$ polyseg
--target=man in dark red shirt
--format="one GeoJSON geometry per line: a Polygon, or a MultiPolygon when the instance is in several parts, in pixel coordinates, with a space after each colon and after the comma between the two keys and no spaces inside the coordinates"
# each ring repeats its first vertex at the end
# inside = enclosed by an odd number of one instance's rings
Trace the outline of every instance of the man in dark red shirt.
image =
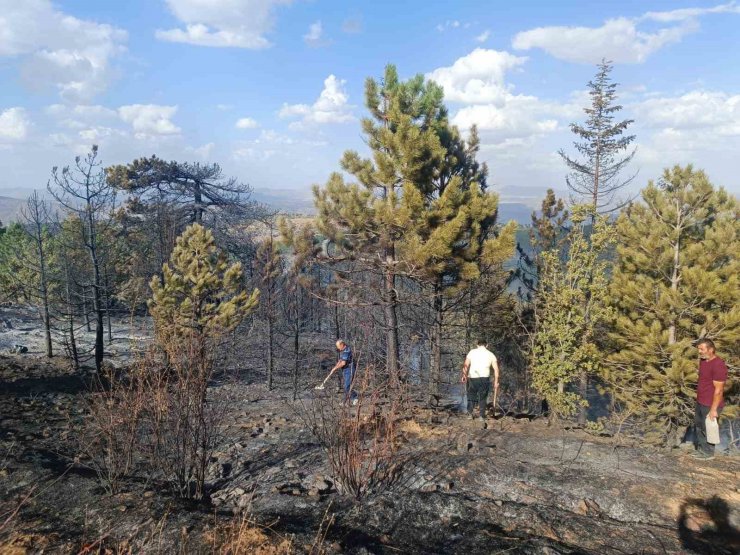
{"type": "Polygon", "coordinates": [[[724,361],[716,355],[714,342],[710,339],[704,338],[699,341],[697,346],[701,360],[699,366],[695,415],[695,444],[696,452],[693,457],[706,460],[714,458],[714,445],[707,442],[705,418],[717,419],[724,405],[723,390],[728,374],[728,370],[724,361]]]}

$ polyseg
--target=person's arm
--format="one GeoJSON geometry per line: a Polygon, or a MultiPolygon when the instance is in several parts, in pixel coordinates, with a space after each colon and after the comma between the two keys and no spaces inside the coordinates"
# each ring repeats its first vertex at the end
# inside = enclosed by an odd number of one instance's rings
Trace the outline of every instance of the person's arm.
{"type": "Polygon", "coordinates": [[[492,366],[493,366],[494,374],[494,389],[498,389],[499,385],[499,367],[496,359],[494,359],[492,366]]]}
{"type": "Polygon", "coordinates": [[[718,408],[723,398],[723,388],[728,376],[728,370],[724,361],[720,360],[718,365],[715,365],[712,372],[712,381],[714,389],[712,402],[708,416],[712,419],[717,419],[718,415],[718,408]]]}
{"type": "Polygon", "coordinates": [[[342,350],[339,355],[339,359],[333,369],[333,371],[336,370],[343,368],[347,365],[348,361],[350,355],[348,351],[342,350]]]}
{"type": "Polygon", "coordinates": [[[720,403],[722,402],[724,385],[725,381],[713,381],[714,390],[713,395],[712,403],[708,414],[709,418],[717,420],[718,416],[717,411],[720,403]]]}
{"type": "Polygon", "coordinates": [[[468,373],[470,365],[470,361],[468,357],[466,357],[462,369],[461,383],[466,383],[468,378],[468,373]]]}

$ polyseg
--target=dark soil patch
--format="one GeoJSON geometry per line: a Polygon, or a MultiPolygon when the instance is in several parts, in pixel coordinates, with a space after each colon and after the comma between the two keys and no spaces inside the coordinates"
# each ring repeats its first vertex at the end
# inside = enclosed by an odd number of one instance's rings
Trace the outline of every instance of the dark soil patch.
{"type": "MultiPolygon", "coordinates": [[[[119,495],[105,495],[93,472],[78,463],[73,439],[82,422],[90,374],[75,374],[58,360],[48,361],[25,357],[0,357],[0,516],[0,525],[21,505],[14,518],[0,530],[0,552],[10,544],[17,553],[49,552],[76,553],[88,545],[88,552],[114,547],[125,539],[144,552],[208,553],[209,528],[230,520],[235,511],[246,510],[275,537],[290,537],[297,553],[313,543],[327,514],[335,515],[323,544],[326,553],[596,553],[736,553],[740,547],[740,494],[738,490],[740,462],[736,456],[719,456],[710,462],[696,462],[681,450],[659,451],[571,430],[548,427],[544,420],[509,416],[490,421],[487,429],[460,417],[448,398],[435,409],[415,405],[399,425],[406,464],[396,482],[385,491],[358,502],[338,495],[322,449],[285,397],[291,395],[288,381],[269,392],[260,384],[220,379],[213,393],[235,400],[225,442],[209,468],[209,500],[189,503],[172,497],[164,486],[133,476],[119,495]],[[318,491],[315,482],[328,484],[318,491]]],[[[308,379],[301,386],[304,403],[310,403],[313,392],[308,379]]]]}

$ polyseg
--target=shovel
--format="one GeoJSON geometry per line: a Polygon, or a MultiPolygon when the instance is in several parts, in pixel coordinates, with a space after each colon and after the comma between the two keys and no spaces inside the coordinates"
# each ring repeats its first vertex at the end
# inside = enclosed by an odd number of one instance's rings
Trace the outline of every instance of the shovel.
{"type": "Polygon", "coordinates": [[[336,369],[332,369],[330,372],[322,382],[322,383],[318,385],[313,389],[318,390],[323,390],[325,389],[325,385],[328,380],[332,376],[336,369]]]}

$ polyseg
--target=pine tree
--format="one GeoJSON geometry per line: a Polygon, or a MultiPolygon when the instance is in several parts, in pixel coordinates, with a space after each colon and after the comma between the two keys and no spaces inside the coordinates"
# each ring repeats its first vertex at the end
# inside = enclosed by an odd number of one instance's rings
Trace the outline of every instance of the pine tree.
{"type": "MultiPolygon", "coordinates": [[[[616,113],[622,110],[622,106],[616,103],[616,92],[617,84],[612,82],[610,76],[613,67],[611,61],[601,60],[594,80],[588,83],[591,105],[583,110],[588,117],[584,125],[572,123],[570,127],[572,132],[583,140],[573,143],[582,160],[571,158],[562,149],[559,153],[572,173],[566,178],[567,185],[577,200],[589,203],[593,207],[590,226],[594,226],[597,213],[613,211],[617,193],[629,184],[636,176],[622,177],[622,172],[634,157],[635,150],[623,155],[634,140],[635,135],[623,135],[633,120],[614,121],[616,113]]],[[[583,373],[580,382],[580,393],[582,397],[586,396],[589,381],[587,373],[583,373]]],[[[591,300],[587,295],[584,300],[586,318],[589,318],[591,300]]],[[[579,422],[585,425],[586,415],[584,409],[579,414],[579,422]]]]}
{"type": "Polygon", "coordinates": [[[174,485],[182,497],[203,497],[208,464],[214,450],[221,443],[225,412],[219,403],[208,402],[209,384],[224,359],[223,348],[236,326],[257,307],[259,293],[256,289],[249,294],[245,286],[240,263],[230,264],[225,254],[216,245],[212,232],[197,224],[192,224],[178,238],[169,263],[163,267],[163,279],[155,275],[151,281],[152,296],[149,306],[155,325],[155,347],[134,374],[141,390],[152,397],[152,404],[147,408],[145,441],[152,442],[144,449],[152,449],[157,456],[150,460],[161,474],[174,485]]]}
{"type": "Polygon", "coordinates": [[[363,119],[362,126],[373,159],[364,159],[355,151],[346,151],[341,162],[342,169],[356,178],[357,183],[347,183],[339,173],[333,174],[324,188],[314,187],[315,203],[318,211],[317,229],[338,248],[340,258],[353,260],[381,280],[381,301],[384,313],[386,369],[392,383],[398,382],[399,374],[398,276],[404,272],[398,251],[398,246],[413,216],[402,199],[414,190],[429,191],[439,161],[444,154],[436,129],[437,123],[447,115],[442,103],[443,93],[441,87],[419,75],[405,82],[400,82],[395,66],[388,65],[381,84],[371,78],[366,81],[365,101],[372,117],[363,119]]]}
{"type": "Polygon", "coordinates": [[[16,301],[31,302],[31,291],[28,286],[36,281],[36,275],[25,261],[33,256],[33,245],[31,239],[21,224],[16,222],[9,225],[0,236],[0,291],[5,299],[16,301]]]}
{"type": "Polygon", "coordinates": [[[658,184],[651,182],[642,192],[642,201],[629,206],[619,217],[617,225],[619,235],[618,260],[611,287],[612,302],[618,313],[612,335],[616,352],[610,356],[608,370],[605,375],[612,394],[624,410],[646,423],[653,439],[673,441],[680,427],[690,423],[693,411],[697,373],[697,353],[692,344],[702,336],[717,341],[719,354],[735,369],[740,361],[740,265],[737,254],[740,250],[740,220],[737,200],[722,189],[715,189],[704,173],[689,166],[677,166],[665,170],[658,184]]]}
{"type": "Polygon", "coordinates": [[[543,252],[549,251],[560,247],[564,241],[569,214],[562,199],[557,198],[553,190],[548,188],[545,197],[542,201],[539,215],[536,211],[531,214],[531,225],[527,233],[528,245],[517,243],[518,265],[516,272],[516,276],[523,286],[519,288],[518,294],[521,299],[531,303],[533,295],[537,290],[538,275],[542,272],[541,256],[543,252]]]}
{"type": "Polygon", "coordinates": [[[584,125],[572,123],[569,129],[582,140],[573,144],[582,159],[578,160],[567,155],[563,149],[558,152],[572,173],[566,179],[568,187],[578,200],[592,204],[596,212],[601,212],[610,207],[614,201],[617,193],[632,181],[635,175],[626,178],[620,175],[633,158],[635,150],[623,155],[635,139],[635,135],[623,135],[633,120],[614,121],[616,113],[622,110],[622,106],[616,103],[616,92],[617,84],[612,82],[610,76],[613,67],[610,61],[602,60],[594,79],[588,83],[591,106],[583,109],[588,117],[584,125]]]}
{"type": "Polygon", "coordinates": [[[130,194],[134,202],[151,205],[156,204],[165,204],[186,223],[197,223],[204,224],[204,216],[216,208],[220,210],[222,217],[224,212],[249,213],[254,203],[250,201],[251,189],[234,178],[226,178],[218,164],[185,163],[174,161],[167,162],[155,156],[137,159],[127,165],[112,166],[106,169],[107,178],[112,186],[130,194]]]}
{"type": "Polygon", "coordinates": [[[582,375],[599,373],[602,369],[602,358],[597,343],[598,330],[608,321],[610,313],[607,303],[607,262],[602,255],[613,241],[613,230],[604,216],[595,216],[595,226],[587,238],[584,221],[592,216],[593,207],[581,205],[573,207],[572,226],[567,238],[567,249],[564,262],[559,247],[542,254],[543,269],[538,287],[538,322],[534,337],[532,378],[534,387],[547,402],[552,415],[558,417],[572,416],[580,408],[588,405],[582,393],[573,391],[575,384],[580,382],[582,375]]]}
{"type": "Polygon", "coordinates": [[[254,261],[255,274],[260,284],[259,288],[261,293],[260,300],[259,315],[266,325],[267,338],[266,345],[267,349],[266,358],[266,383],[268,390],[272,390],[274,375],[275,353],[275,339],[278,302],[282,285],[281,280],[283,273],[283,262],[278,249],[279,244],[273,235],[273,222],[269,220],[268,225],[269,236],[259,244],[254,261]]]}
{"type": "Polygon", "coordinates": [[[475,160],[479,144],[476,128],[471,129],[470,138],[465,142],[457,128],[443,120],[438,123],[438,132],[444,152],[429,191],[414,187],[405,188],[402,203],[412,218],[398,246],[399,256],[410,269],[410,275],[423,285],[423,291],[431,297],[433,319],[431,337],[430,389],[433,394],[438,392],[442,368],[442,350],[446,313],[461,308],[464,294],[471,283],[479,279],[483,270],[491,265],[499,266],[510,257],[513,247],[516,225],[513,221],[504,229],[494,233],[498,204],[498,195],[485,192],[487,168],[475,160]]]}
{"type": "Polygon", "coordinates": [[[178,238],[169,263],[163,267],[163,281],[156,275],[151,281],[152,297],[148,305],[155,323],[155,331],[159,344],[164,347],[171,362],[202,372],[210,371],[210,364],[216,348],[226,332],[232,330],[257,307],[259,291],[255,289],[250,295],[244,288],[241,263],[229,264],[225,254],[216,247],[212,232],[197,224],[193,224],[178,238]]]}

